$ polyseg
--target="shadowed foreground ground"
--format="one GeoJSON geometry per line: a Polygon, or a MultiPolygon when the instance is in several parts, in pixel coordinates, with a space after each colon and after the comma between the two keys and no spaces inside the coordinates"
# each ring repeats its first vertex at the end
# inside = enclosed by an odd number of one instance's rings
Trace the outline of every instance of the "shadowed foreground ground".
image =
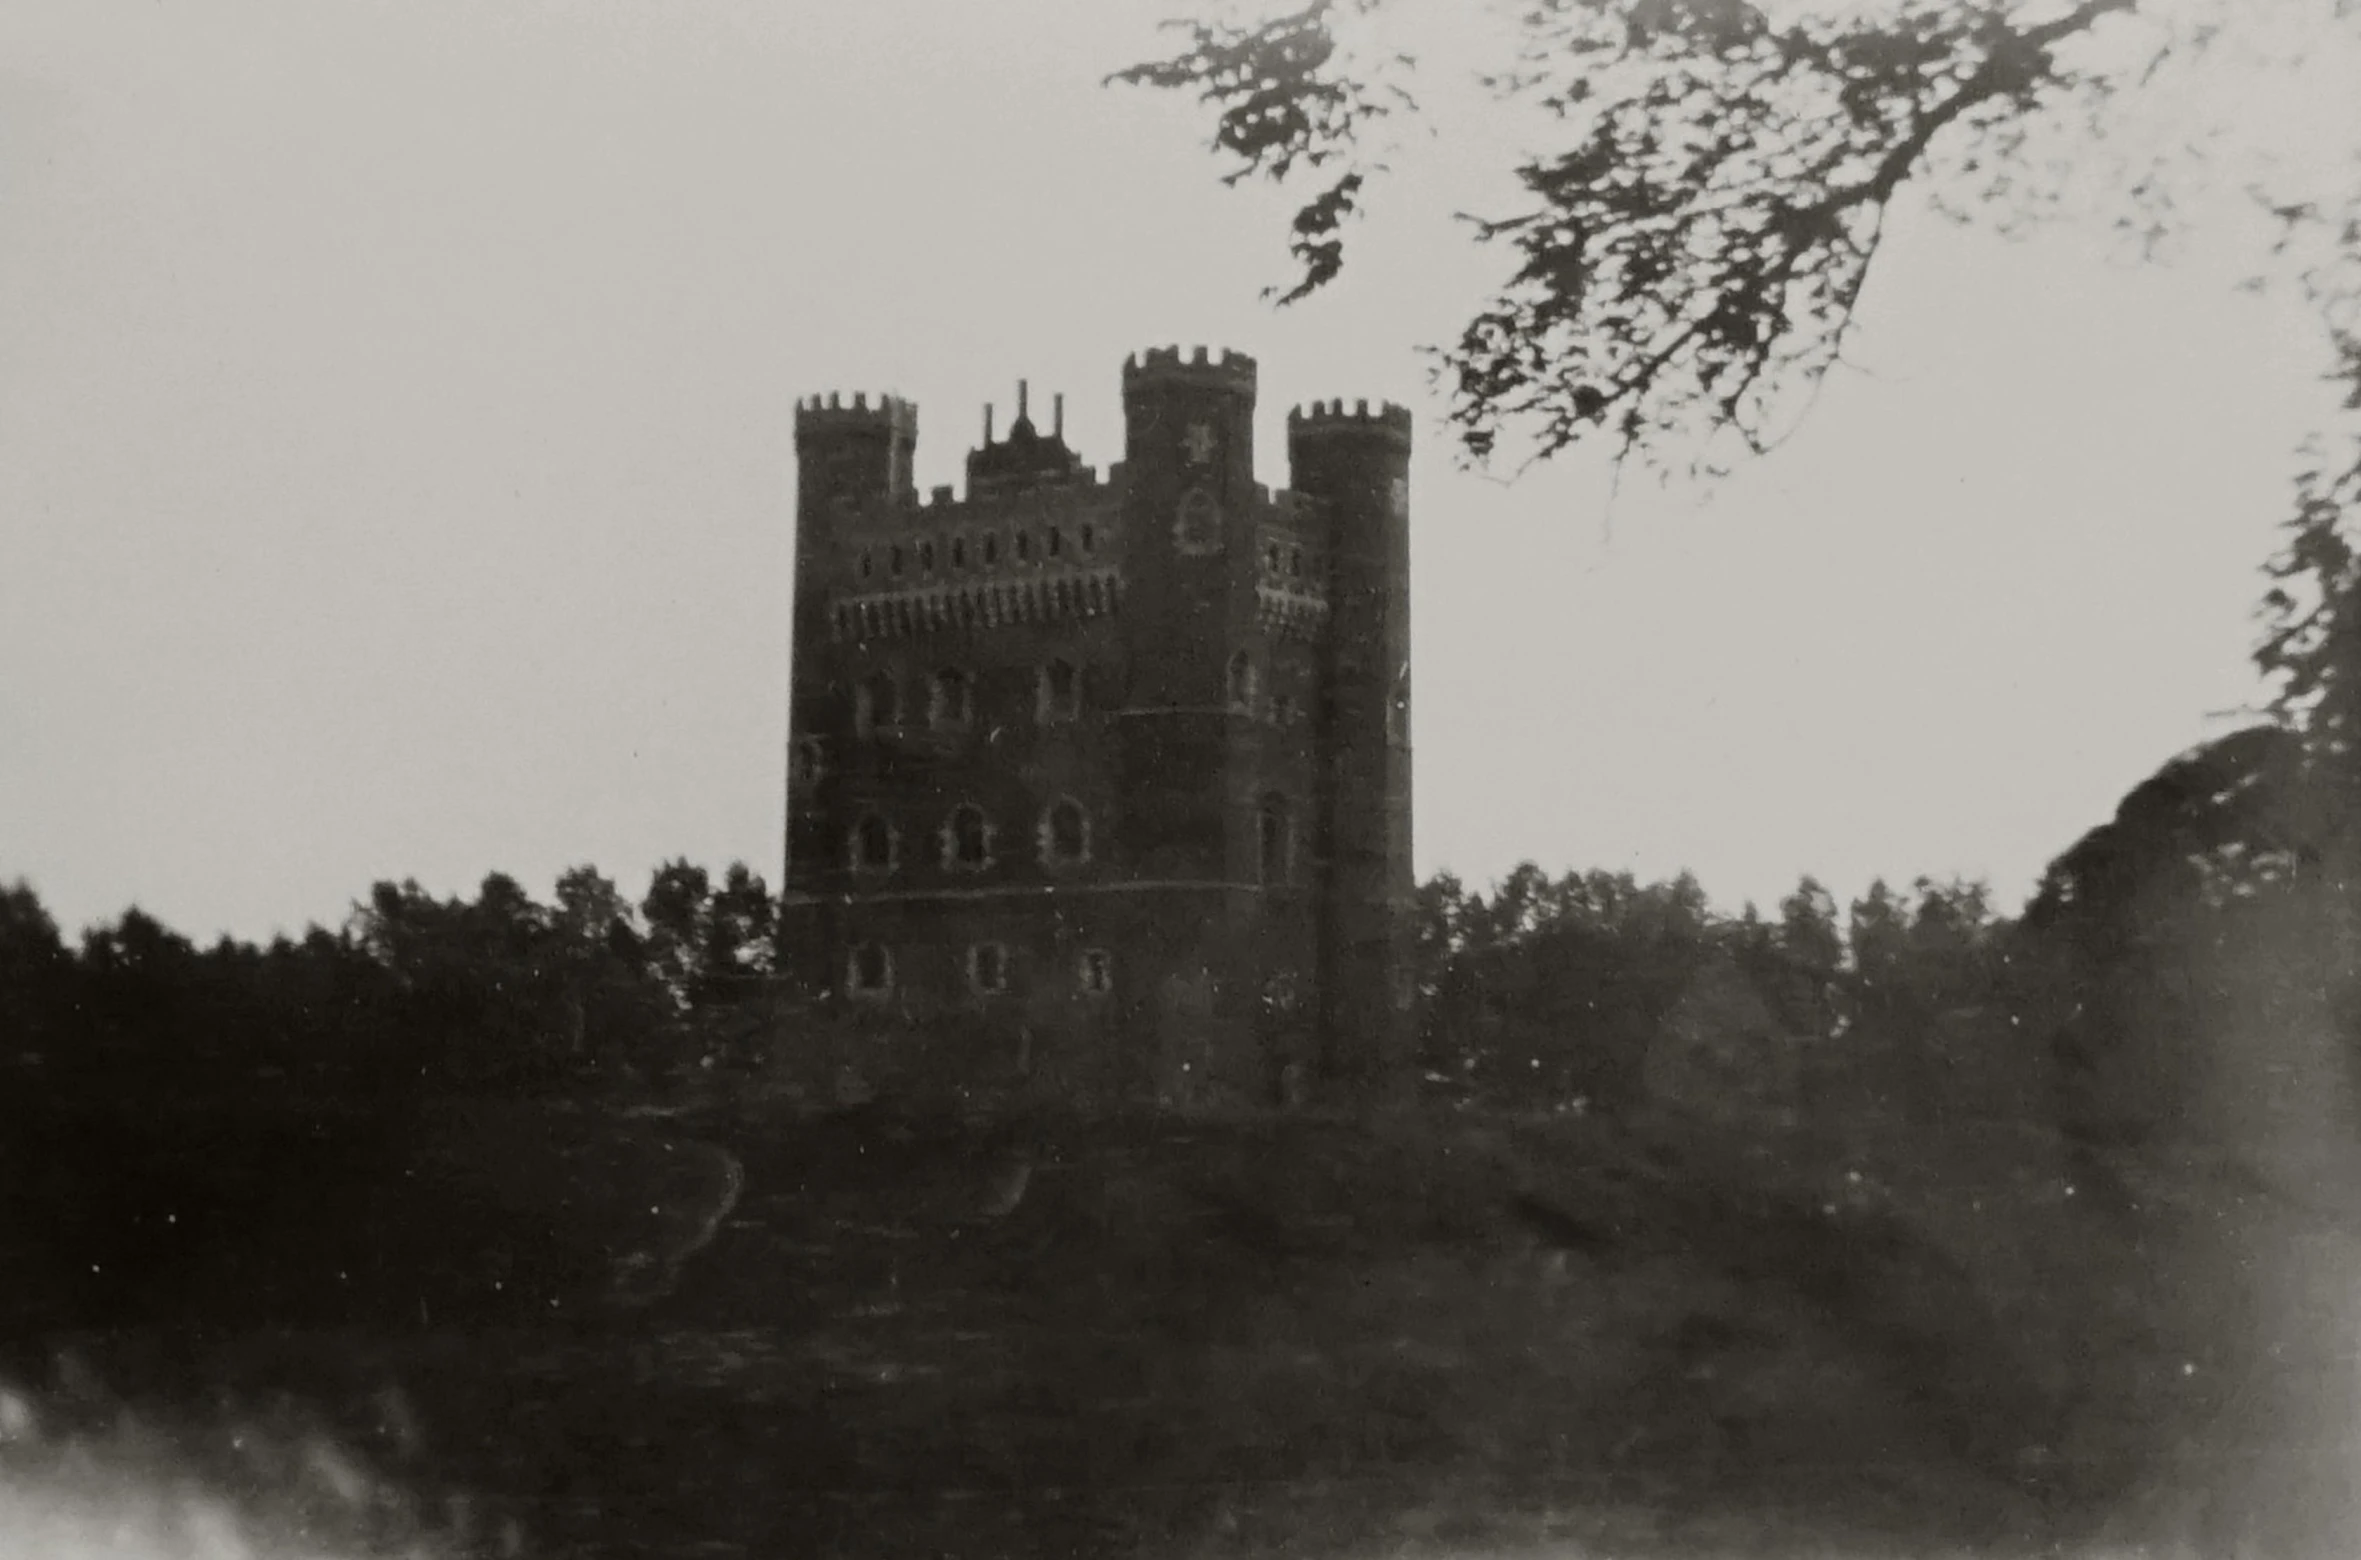
{"type": "MultiPolygon", "coordinates": [[[[295,1127],[152,1116],[110,1145],[119,1167],[93,1191],[92,1120],[19,1123],[5,1149],[13,1333],[52,1430],[114,1422],[118,1394],[150,1422],[200,1424],[180,1444],[247,1478],[215,1441],[238,1415],[317,1428],[436,1514],[488,1536],[512,1518],[530,1553],[596,1555],[1057,1555],[1558,1549],[1578,1553],[2027,1554],[2082,1534],[2135,1483],[2087,1412],[2065,1423],[2067,1345],[2029,1276],[2058,1261],[2033,1206],[2057,1181],[2024,1155],[1981,1198],[1958,1189],[1955,1228],[1895,1223],[1890,1192],[1838,1172],[1817,1186],[1696,1138],[1578,1125],[1107,1122],[907,1120],[876,1112],[815,1120],[739,1106],[668,1116],[446,1107],[378,1123],[314,1114],[295,1127]],[[51,1363],[63,1343],[91,1379],[51,1363]]],[[[2124,1400],[2151,1414],[2173,1375],[2155,1347],[2138,1360],[2159,1379],[2124,1400]]]]}

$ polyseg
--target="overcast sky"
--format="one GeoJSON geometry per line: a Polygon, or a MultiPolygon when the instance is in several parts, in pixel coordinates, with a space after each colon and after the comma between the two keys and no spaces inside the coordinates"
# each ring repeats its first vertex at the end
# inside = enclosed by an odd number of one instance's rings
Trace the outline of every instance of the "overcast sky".
{"type": "Polygon", "coordinates": [[[1261,476],[1283,484],[1285,409],[1310,397],[1392,397],[1423,418],[1413,476],[1418,866],[1488,882],[1516,863],[1697,872],[1717,902],[1774,901],[1808,870],[1850,895],[1875,875],[1983,874],[2007,901],[2154,766],[2262,696],[2246,659],[2295,441],[2325,401],[2301,309],[2232,288],[2243,253],[2203,236],[2174,269],[2133,267],[2088,227],[2013,242],[1905,216],[1865,301],[1855,357],[1787,448],[1711,490],[1609,489],[1597,462],[1577,458],[1509,487],[1453,472],[1414,348],[1449,335],[1493,271],[1450,218],[1499,188],[1464,142],[1416,148],[1330,296],[1274,313],[1257,292],[1285,276],[1276,197],[1221,188],[1189,105],[1097,83],[1155,46],[1160,6],[1101,0],[811,5],[784,0],[19,0],[0,8],[0,880],[27,877],[70,932],[136,903],[201,939],[336,923],[378,877],[455,894],[500,868],[542,895],[566,865],[592,861],[636,893],[660,858],[751,862],[775,883],[780,856],[795,397],[891,388],[920,402],[919,482],[952,482],[987,401],[1065,391],[1069,437],[1101,467],[1120,457],[1119,363],[1147,344],[1228,344],[1262,360],[1261,476]]]}

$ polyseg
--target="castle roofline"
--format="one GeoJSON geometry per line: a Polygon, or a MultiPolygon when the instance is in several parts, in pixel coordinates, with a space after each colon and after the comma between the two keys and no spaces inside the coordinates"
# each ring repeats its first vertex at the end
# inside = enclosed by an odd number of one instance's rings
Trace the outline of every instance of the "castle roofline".
{"type": "Polygon", "coordinates": [[[1381,402],[1374,411],[1366,399],[1356,400],[1349,410],[1342,400],[1316,401],[1290,410],[1287,426],[1290,443],[1307,439],[1346,435],[1361,437],[1376,435],[1407,450],[1411,442],[1413,426],[1410,410],[1390,402],[1381,402]]]}
{"type": "Polygon", "coordinates": [[[1151,348],[1127,357],[1122,375],[1125,389],[1156,382],[1185,382],[1253,392],[1257,381],[1256,359],[1242,352],[1222,348],[1217,354],[1202,345],[1193,347],[1185,358],[1178,346],[1151,348]]]}
{"type": "Polygon", "coordinates": [[[891,393],[880,394],[873,405],[866,392],[855,392],[850,406],[843,405],[840,393],[830,392],[824,398],[818,394],[796,402],[795,425],[799,436],[805,433],[866,427],[884,427],[915,435],[917,404],[891,393]]]}

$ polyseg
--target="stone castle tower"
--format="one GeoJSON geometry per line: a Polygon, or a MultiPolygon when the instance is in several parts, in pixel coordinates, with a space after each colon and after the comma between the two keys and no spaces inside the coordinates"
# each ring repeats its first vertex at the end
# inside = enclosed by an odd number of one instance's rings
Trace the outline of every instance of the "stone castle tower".
{"type": "Polygon", "coordinates": [[[1124,1096],[1276,1098],[1301,1080],[1360,1090],[1397,1076],[1408,1063],[1412,894],[1407,411],[1315,403],[1288,418],[1291,490],[1273,494],[1254,481],[1255,362],[1199,350],[1154,349],[1124,364],[1125,459],[1102,479],[1065,445],[1061,402],[1045,435],[1021,398],[1013,426],[966,456],[967,494],[913,492],[916,407],[895,397],[811,400],[796,411],[798,481],[784,950],[801,986],[861,1011],[1004,1030],[1021,1059],[1124,1096]]]}

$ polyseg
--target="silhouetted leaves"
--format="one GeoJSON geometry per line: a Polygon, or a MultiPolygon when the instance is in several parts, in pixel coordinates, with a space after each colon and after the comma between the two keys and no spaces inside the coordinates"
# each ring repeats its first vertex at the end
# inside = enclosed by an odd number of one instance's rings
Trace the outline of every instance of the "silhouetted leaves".
{"type": "MultiPolygon", "coordinates": [[[[1499,95],[1543,107],[1564,136],[1515,167],[1527,204],[1476,222],[1477,237],[1508,252],[1509,276],[1438,359],[1464,445],[1479,458],[1514,424],[1546,455],[1597,432],[1620,452],[1669,450],[1725,430],[1760,450],[1839,355],[1892,202],[1907,184],[1927,180],[1937,147],[1997,203],[2030,121],[2097,115],[2106,95],[2151,59],[2138,45],[2101,57],[2066,51],[2140,0],[2085,0],[2059,9],[1999,0],[1947,0],[1813,15],[1763,9],[1739,0],[1540,0],[1518,16],[1515,63],[1485,79],[1499,95]]],[[[1399,80],[1411,61],[1349,49],[1353,25],[1383,0],[1342,6],[1324,0],[1255,24],[1185,24],[1187,47],[1116,75],[1120,82],[1192,91],[1214,108],[1214,148],[1236,164],[1228,178],[1317,179],[1290,228],[1298,278],[1282,297],[1302,299],[1339,274],[1345,222],[1360,209],[1374,163],[1365,140],[1376,122],[1417,107],[1399,80]]]]}

